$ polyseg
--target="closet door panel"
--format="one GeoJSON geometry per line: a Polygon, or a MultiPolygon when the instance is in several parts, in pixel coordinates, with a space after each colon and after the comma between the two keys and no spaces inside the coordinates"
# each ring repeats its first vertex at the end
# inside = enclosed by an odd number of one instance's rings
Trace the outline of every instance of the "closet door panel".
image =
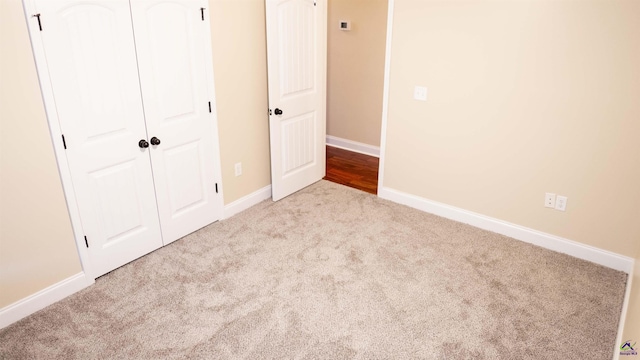
{"type": "Polygon", "coordinates": [[[141,149],[138,145],[139,140],[147,138],[143,115],[129,5],[127,0],[97,1],[58,1],[46,0],[35,3],[42,18],[43,31],[39,34],[42,38],[51,82],[55,98],[55,111],[62,130],[67,147],[65,151],[69,165],[84,233],[88,239],[89,251],[96,277],[160,247],[162,243],[148,149],[141,149]]]}
{"type": "Polygon", "coordinates": [[[160,144],[152,146],[151,155],[161,227],[165,244],[177,239],[219,219],[221,215],[221,208],[216,194],[214,124],[215,119],[210,106],[213,96],[208,87],[208,75],[211,70],[206,51],[210,51],[208,20],[202,21],[208,15],[205,10],[208,5],[206,1],[132,0],[131,5],[145,115],[149,136],[159,138],[160,144]]]}

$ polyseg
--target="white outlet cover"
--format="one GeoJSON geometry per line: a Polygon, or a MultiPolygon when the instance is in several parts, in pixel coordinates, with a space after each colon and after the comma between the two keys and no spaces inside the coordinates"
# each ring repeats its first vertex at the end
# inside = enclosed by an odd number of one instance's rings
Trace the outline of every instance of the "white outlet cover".
{"type": "Polygon", "coordinates": [[[565,211],[568,199],[567,197],[563,196],[558,196],[556,197],[555,208],[556,210],[565,211]]]}
{"type": "Polygon", "coordinates": [[[235,176],[239,176],[242,175],[242,164],[240,163],[236,163],[235,166],[235,176]]]}
{"type": "Polygon", "coordinates": [[[414,91],[414,98],[415,100],[426,101],[427,99],[427,91],[428,93],[427,87],[419,86],[415,86],[414,91]]]}
{"type": "Polygon", "coordinates": [[[552,193],[545,193],[545,199],[544,206],[550,208],[554,208],[556,205],[556,194],[552,193]]]}

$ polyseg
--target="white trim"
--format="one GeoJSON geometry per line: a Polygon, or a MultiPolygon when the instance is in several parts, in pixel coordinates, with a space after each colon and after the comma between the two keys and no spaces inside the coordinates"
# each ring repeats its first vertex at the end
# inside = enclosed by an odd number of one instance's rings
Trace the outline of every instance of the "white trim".
{"type": "MultiPolygon", "coordinates": [[[[205,31],[205,45],[207,45],[204,52],[206,60],[205,68],[207,69],[207,80],[206,85],[211,105],[210,114],[212,117],[213,143],[212,145],[214,149],[213,154],[215,162],[213,166],[215,179],[218,179],[217,183],[219,194],[212,201],[216,203],[217,208],[217,212],[216,216],[218,220],[224,218],[224,190],[222,177],[220,145],[219,124],[215,85],[215,79],[213,61],[213,55],[211,47],[212,42],[211,35],[211,9],[206,9],[207,13],[204,20],[206,25],[207,31],[205,31]]],[[[204,7],[208,8],[210,7],[204,4],[204,7]]]]}
{"type": "Polygon", "coordinates": [[[388,0],[387,28],[384,77],[382,113],[381,131],[379,164],[378,179],[378,195],[380,195],[380,191],[384,185],[385,162],[386,146],[387,130],[389,106],[391,55],[392,43],[393,17],[394,13],[394,0],[388,0]]]}
{"type": "Polygon", "coordinates": [[[81,272],[64,280],[59,282],[5,307],[0,310],[0,329],[5,327],[46,307],[93,284],[95,280],[86,276],[84,272],[81,272]]]}
{"type": "Polygon", "coordinates": [[[224,207],[223,215],[223,219],[227,219],[267,199],[271,198],[272,194],[271,189],[271,184],[265,187],[243,197],[229,204],[224,207]]]}
{"type": "Polygon", "coordinates": [[[622,309],[621,311],[619,323],[616,340],[614,347],[614,354],[613,359],[616,360],[620,359],[620,347],[623,341],[623,335],[625,324],[626,317],[628,310],[629,303],[632,286],[632,281],[634,276],[635,268],[635,263],[630,272],[629,272],[626,286],[622,309]]]}
{"type": "Polygon", "coordinates": [[[379,197],[420,210],[470,225],[507,236],[551,250],[562,253],[581,259],[593,262],[600,265],[628,273],[632,271],[635,259],[629,257],[567,239],[528,228],[448,205],[423,198],[386,187],[378,190],[379,197]]]}
{"type": "Polygon", "coordinates": [[[375,146],[363,143],[345,139],[329,135],[326,135],[326,145],[367,155],[376,157],[380,157],[380,147],[375,146]]]}

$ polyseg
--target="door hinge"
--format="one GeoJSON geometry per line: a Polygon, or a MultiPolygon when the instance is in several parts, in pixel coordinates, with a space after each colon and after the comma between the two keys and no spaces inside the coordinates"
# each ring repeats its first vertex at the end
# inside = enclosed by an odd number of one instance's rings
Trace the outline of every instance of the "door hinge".
{"type": "Polygon", "coordinates": [[[201,13],[201,17],[202,21],[206,20],[204,18],[204,10],[207,8],[202,7],[201,9],[200,7],[201,13]]]}
{"type": "Polygon", "coordinates": [[[219,184],[215,183],[215,190],[217,194],[218,192],[218,185],[219,184]]]}
{"type": "Polygon", "coordinates": [[[63,144],[64,149],[67,149],[66,142],[64,134],[62,134],[62,138],[63,144]]]}
{"type": "Polygon", "coordinates": [[[211,102],[208,102],[209,112],[210,114],[212,111],[211,102]]]}
{"type": "Polygon", "coordinates": [[[32,17],[36,17],[38,22],[39,30],[42,31],[43,29],[42,30],[41,20],[40,18],[41,14],[40,13],[32,15],[32,17]]]}
{"type": "Polygon", "coordinates": [[[87,248],[89,248],[87,237],[88,236],[84,236],[85,243],[87,248]]]}

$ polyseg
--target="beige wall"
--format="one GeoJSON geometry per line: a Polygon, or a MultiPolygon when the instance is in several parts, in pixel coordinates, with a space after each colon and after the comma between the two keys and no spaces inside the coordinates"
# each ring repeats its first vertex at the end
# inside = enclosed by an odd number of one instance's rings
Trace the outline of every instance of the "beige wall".
{"type": "Polygon", "coordinates": [[[21,4],[20,0],[1,0],[0,5],[0,86],[0,309],[12,303],[78,273],[81,269],[54,155],[43,105],[21,4]]]}
{"type": "Polygon", "coordinates": [[[640,0],[525,1],[463,1],[395,0],[386,159],[384,186],[632,257],[640,250],[640,95],[640,0]],[[568,196],[567,212],[543,208],[545,191],[568,196]],[[412,100],[414,85],[428,86],[428,102],[412,100]]]}
{"type": "MultiPolygon", "coordinates": [[[[0,308],[12,303],[78,273],[81,269],[58,174],[21,4],[19,0],[1,0],[0,23],[0,71],[1,175],[0,198],[0,308]]],[[[263,0],[209,0],[212,19],[212,37],[225,205],[270,184],[269,146],[267,109],[264,4],[263,0]],[[235,178],[233,166],[237,162],[243,162],[243,175],[235,178]]]]}
{"type": "Polygon", "coordinates": [[[328,42],[327,111],[327,134],[338,137],[375,146],[380,144],[381,119],[386,39],[387,0],[329,0],[328,15],[328,42]],[[351,21],[352,29],[348,31],[341,31],[338,26],[340,20],[351,21]]]}
{"type": "Polygon", "coordinates": [[[264,0],[209,0],[212,28],[212,43],[215,78],[217,110],[219,125],[221,160],[225,205],[271,184],[270,164],[266,54],[265,13],[264,0]],[[243,174],[235,178],[234,164],[241,161],[243,174]]]}

